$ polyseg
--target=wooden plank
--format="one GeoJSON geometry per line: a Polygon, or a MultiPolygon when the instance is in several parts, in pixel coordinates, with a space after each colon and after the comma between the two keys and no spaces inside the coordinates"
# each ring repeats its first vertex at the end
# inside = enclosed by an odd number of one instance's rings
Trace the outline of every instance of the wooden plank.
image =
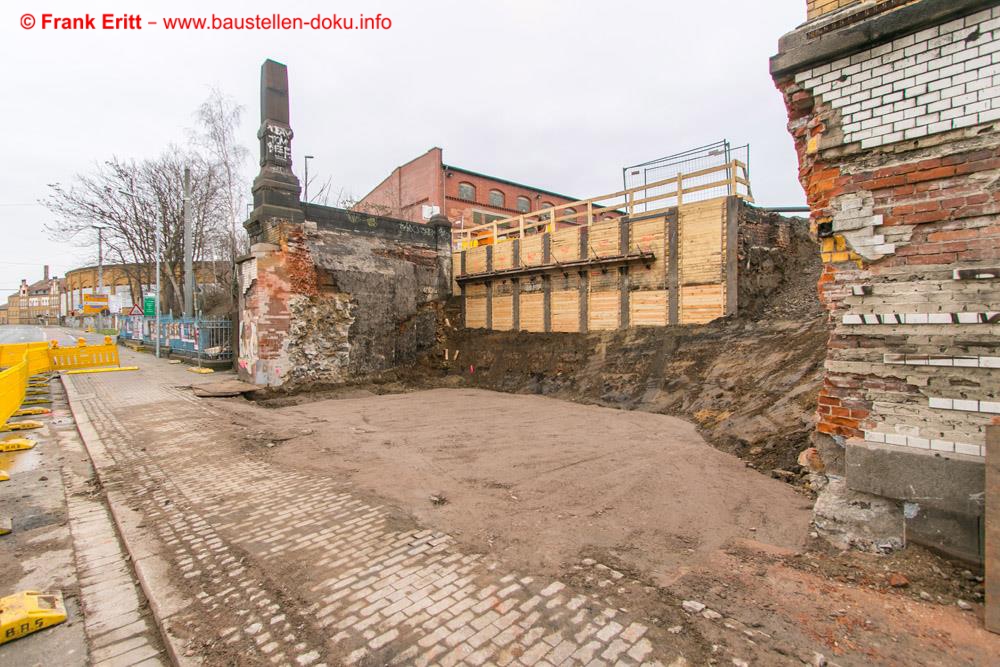
{"type": "Polygon", "coordinates": [[[573,288],[569,290],[554,290],[551,295],[552,303],[552,332],[578,332],[580,323],[580,293],[574,280],[573,288]]]}
{"type": "Polygon", "coordinates": [[[544,294],[540,291],[528,293],[522,292],[520,296],[519,310],[520,328],[522,330],[532,332],[544,332],[544,294]]]}
{"type": "Polygon", "coordinates": [[[634,264],[629,268],[630,285],[642,289],[662,289],[666,285],[668,260],[666,247],[667,225],[666,216],[632,222],[631,237],[631,250],[652,251],[656,257],[650,265],[634,264]]]}
{"type": "Polygon", "coordinates": [[[521,240],[520,244],[520,266],[538,266],[544,264],[543,247],[543,235],[542,234],[531,235],[521,240]]]}
{"type": "Polygon", "coordinates": [[[506,242],[493,245],[492,270],[497,271],[514,268],[513,257],[514,244],[510,242],[506,242]]]}
{"type": "Polygon", "coordinates": [[[487,300],[485,296],[472,298],[467,295],[465,302],[466,306],[465,323],[467,328],[486,328],[486,320],[487,300]]]}
{"type": "Polygon", "coordinates": [[[660,290],[633,290],[630,294],[630,326],[667,326],[667,289],[660,290]]]}
{"type": "Polygon", "coordinates": [[[513,329],[513,297],[510,295],[502,295],[494,294],[492,304],[492,329],[502,331],[513,329]]]}
{"type": "Polygon", "coordinates": [[[582,259],[579,255],[581,228],[568,228],[551,233],[551,240],[550,253],[552,261],[562,263],[582,259]]]}
{"type": "Polygon", "coordinates": [[[720,283],[715,285],[689,286],[680,287],[680,323],[685,324],[700,324],[708,322],[724,315],[723,287],[720,283]]]}
{"type": "Polygon", "coordinates": [[[596,222],[590,227],[588,241],[588,258],[614,256],[620,254],[620,235],[619,224],[617,220],[596,222]]]}
{"type": "Polygon", "coordinates": [[[588,298],[588,326],[590,331],[603,330],[612,330],[618,328],[620,319],[620,295],[618,289],[606,291],[590,291],[588,298]]]}
{"type": "Polygon", "coordinates": [[[471,248],[466,251],[466,273],[471,274],[482,273],[487,270],[487,259],[486,255],[488,246],[479,246],[481,247],[471,248]]]}

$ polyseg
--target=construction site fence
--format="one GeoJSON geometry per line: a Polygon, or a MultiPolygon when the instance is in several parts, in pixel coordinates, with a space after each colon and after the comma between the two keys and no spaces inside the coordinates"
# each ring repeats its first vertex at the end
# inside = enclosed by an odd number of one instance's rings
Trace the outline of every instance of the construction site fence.
{"type": "Polygon", "coordinates": [[[106,337],[101,345],[88,345],[81,338],[76,346],[61,346],[55,342],[38,342],[0,345],[0,420],[0,424],[5,423],[21,405],[25,398],[29,378],[39,374],[63,370],[120,366],[118,349],[110,337],[106,337]]]}
{"type": "MultiPolygon", "coordinates": [[[[161,349],[177,355],[203,359],[207,361],[225,361],[233,359],[232,334],[232,321],[227,318],[194,318],[164,316],[160,317],[159,338],[161,349]]],[[[131,316],[121,318],[118,341],[131,341],[152,347],[156,345],[157,333],[156,318],[141,316],[131,316]]]]}

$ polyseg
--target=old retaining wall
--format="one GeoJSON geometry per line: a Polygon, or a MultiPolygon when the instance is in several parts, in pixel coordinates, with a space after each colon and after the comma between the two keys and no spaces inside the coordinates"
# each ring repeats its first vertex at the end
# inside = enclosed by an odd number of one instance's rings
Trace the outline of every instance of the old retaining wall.
{"type": "Polygon", "coordinates": [[[984,428],[1000,416],[1000,134],[1000,9],[995,2],[922,0],[912,3],[860,4],[813,20],[781,39],[780,53],[772,59],[772,74],[785,100],[800,164],[800,177],[812,210],[811,225],[822,243],[824,266],[819,292],[835,327],[828,346],[825,378],[819,399],[817,441],[826,465],[860,501],[888,498],[888,511],[898,514],[881,544],[898,546],[905,514],[911,538],[976,561],[982,554],[984,428]]]}
{"type": "Polygon", "coordinates": [[[257,243],[241,264],[240,335],[239,376],[256,384],[294,389],[353,381],[415,360],[436,342],[438,313],[450,290],[450,226],[445,219],[424,225],[310,204],[302,206],[304,222],[282,225],[273,243],[257,243]]]}

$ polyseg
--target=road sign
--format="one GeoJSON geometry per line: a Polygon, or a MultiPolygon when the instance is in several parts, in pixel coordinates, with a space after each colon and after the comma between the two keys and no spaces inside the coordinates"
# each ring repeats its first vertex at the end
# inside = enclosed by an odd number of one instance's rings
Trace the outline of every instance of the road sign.
{"type": "Polygon", "coordinates": [[[143,310],[138,304],[134,304],[126,315],[132,316],[143,315],[143,310]]]}
{"type": "Polygon", "coordinates": [[[156,297],[151,295],[144,296],[143,305],[143,315],[147,317],[155,317],[156,313],[156,297]]]}
{"type": "Polygon", "coordinates": [[[108,310],[109,304],[108,295],[100,294],[85,294],[83,297],[83,315],[94,315],[101,314],[108,310]]]}

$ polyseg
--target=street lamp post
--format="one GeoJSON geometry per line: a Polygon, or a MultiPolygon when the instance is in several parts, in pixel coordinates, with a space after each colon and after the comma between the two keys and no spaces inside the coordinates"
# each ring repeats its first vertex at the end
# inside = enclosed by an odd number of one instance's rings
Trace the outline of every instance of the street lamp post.
{"type": "MultiPolygon", "coordinates": [[[[104,295],[103,265],[103,241],[102,232],[108,226],[102,223],[94,223],[92,226],[97,230],[98,240],[98,295],[104,295]]],[[[103,313],[99,313],[98,318],[98,329],[103,329],[103,313]]]]}
{"type": "MultiPolygon", "coordinates": [[[[155,227],[155,323],[156,327],[155,336],[155,357],[160,359],[161,316],[160,301],[160,270],[161,248],[161,229],[166,223],[166,212],[165,205],[161,200],[160,204],[161,220],[155,227]]],[[[133,200],[133,202],[136,198],[136,194],[119,189],[119,193],[133,200]]]]}
{"type": "Polygon", "coordinates": [[[304,158],[305,167],[304,168],[304,200],[307,204],[309,202],[308,193],[309,184],[308,169],[308,163],[310,159],[314,159],[314,156],[310,155],[305,155],[304,158]]]}

